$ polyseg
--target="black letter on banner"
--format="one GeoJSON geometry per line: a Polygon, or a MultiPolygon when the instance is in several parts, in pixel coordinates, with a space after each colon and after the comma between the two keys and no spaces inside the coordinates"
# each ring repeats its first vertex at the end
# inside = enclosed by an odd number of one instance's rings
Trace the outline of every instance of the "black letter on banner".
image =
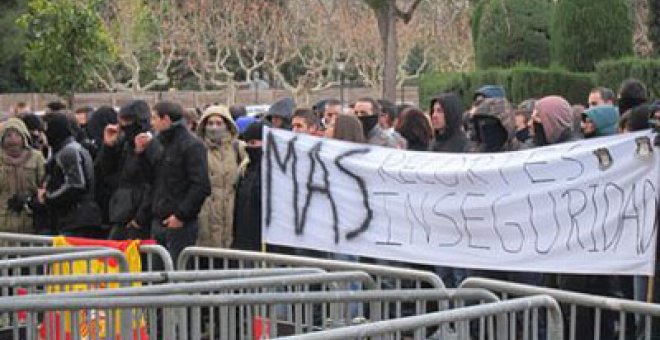
{"type": "MultiPolygon", "coordinates": [[[[572,181],[581,177],[584,172],[585,167],[583,163],[577,159],[565,156],[560,157],[566,161],[568,161],[576,163],[580,166],[580,170],[578,174],[576,176],[570,177],[565,180],[570,181],[572,181]]],[[[577,144],[568,149],[568,153],[569,152],[581,146],[580,144],[577,144]]]]}
{"type": "Polygon", "coordinates": [[[615,183],[610,182],[605,185],[603,194],[606,202],[606,207],[605,216],[603,220],[602,229],[605,244],[604,247],[604,251],[606,251],[614,245],[616,251],[616,246],[620,240],[622,231],[623,223],[621,223],[621,219],[617,217],[618,222],[616,230],[610,242],[608,243],[606,227],[608,217],[609,213],[610,200],[608,194],[608,188],[613,188],[621,194],[621,200],[619,205],[619,212],[623,213],[625,210],[624,203],[625,205],[625,194],[624,190],[615,183]]]}
{"type": "Polygon", "coordinates": [[[570,230],[568,236],[566,240],[566,246],[567,250],[571,250],[570,244],[572,236],[574,231],[576,231],[576,238],[582,249],[586,249],[580,238],[580,229],[578,221],[576,217],[585,211],[587,204],[587,196],[585,192],[581,190],[577,189],[567,189],[561,196],[562,198],[567,197],[567,206],[568,212],[571,222],[570,230]],[[573,201],[571,193],[575,193],[579,194],[582,198],[582,205],[576,209],[571,209],[576,207],[573,201]]]}
{"type": "Polygon", "coordinates": [[[367,213],[363,222],[358,229],[348,232],[346,236],[347,239],[351,239],[356,237],[367,230],[373,217],[373,212],[369,204],[368,192],[365,181],[361,177],[347,169],[341,162],[345,158],[358,154],[365,154],[370,151],[367,147],[362,149],[350,150],[339,155],[335,160],[335,164],[340,171],[352,178],[356,181],[363,199],[363,205],[367,213]]]}
{"type": "Polygon", "coordinates": [[[406,159],[406,154],[403,152],[392,152],[387,155],[385,159],[378,169],[378,173],[381,178],[384,182],[388,182],[385,177],[388,177],[400,183],[405,184],[405,182],[385,169],[386,166],[400,166],[405,163],[406,159]]]}
{"type": "Polygon", "coordinates": [[[404,209],[406,213],[406,216],[411,225],[410,238],[410,244],[413,244],[415,226],[421,225],[426,235],[426,239],[427,243],[430,243],[430,228],[424,217],[424,206],[426,202],[428,197],[428,193],[425,193],[424,197],[421,203],[420,212],[421,218],[416,214],[411,199],[411,195],[409,194],[406,195],[406,200],[404,204],[404,209]],[[409,212],[413,215],[414,220],[409,217],[409,212]],[[417,223],[414,222],[417,221],[417,223]]]}
{"type": "Polygon", "coordinates": [[[644,204],[644,208],[643,222],[642,227],[643,229],[639,237],[639,248],[642,254],[646,254],[644,253],[656,242],[652,242],[656,239],[653,236],[657,233],[658,223],[658,197],[657,192],[655,186],[652,181],[646,179],[644,183],[643,190],[643,194],[642,199],[644,204]],[[649,228],[646,223],[648,219],[649,208],[651,211],[655,211],[652,229],[647,242],[644,241],[644,236],[645,230],[649,228]],[[647,200],[647,188],[650,188],[653,194],[650,198],[653,203],[651,207],[649,207],[649,200],[647,200]]]}
{"type": "Polygon", "coordinates": [[[503,250],[509,253],[518,253],[522,250],[524,243],[525,239],[525,235],[520,224],[513,222],[505,222],[504,225],[507,226],[512,226],[518,229],[521,237],[519,247],[512,249],[507,248],[502,234],[499,229],[497,225],[497,215],[495,206],[498,202],[506,197],[512,194],[504,194],[496,199],[491,206],[493,217],[493,228],[500,240],[501,244],[503,250]]]}
{"type": "MultiPolygon", "coordinates": [[[[534,183],[542,183],[553,182],[556,180],[553,178],[536,178],[532,175],[530,171],[532,166],[539,165],[544,165],[548,163],[547,161],[544,161],[528,162],[527,161],[523,163],[523,169],[533,184],[534,183]]],[[[529,157],[528,160],[532,158],[537,154],[541,152],[532,152],[529,157]]],[[[551,151],[549,150],[544,150],[547,151],[551,151]]]]}
{"type": "Polygon", "coordinates": [[[478,180],[487,185],[490,183],[487,180],[482,177],[477,175],[473,170],[473,168],[483,160],[487,158],[488,158],[490,162],[495,157],[491,156],[480,156],[476,158],[475,158],[472,163],[466,170],[466,176],[468,180],[469,180],[471,184],[475,184],[475,182],[473,178],[478,180]]]}
{"type": "MultiPolygon", "coordinates": [[[[617,249],[620,242],[622,233],[625,226],[625,221],[630,219],[635,220],[636,224],[636,228],[637,238],[638,239],[640,232],[641,227],[639,211],[638,210],[636,198],[636,191],[637,183],[633,183],[631,190],[621,211],[621,215],[619,219],[619,228],[620,232],[619,237],[615,245],[615,249],[617,249]],[[633,214],[627,214],[628,208],[632,202],[632,206],[633,214]]],[[[637,253],[640,254],[641,250],[638,243],[637,246],[637,253]]]]}
{"type": "MultiPolygon", "coordinates": [[[[531,213],[530,222],[535,235],[536,236],[535,247],[536,252],[540,254],[548,254],[552,248],[553,248],[557,241],[560,233],[560,226],[558,218],[556,214],[557,207],[557,203],[554,197],[551,192],[548,192],[549,197],[552,199],[553,203],[553,209],[552,209],[557,231],[553,240],[549,247],[545,250],[539,249],[539,236],[540,234],[533,220],[533,213],[534,215],[533,205],[531,199],[531,195],[528,195],[527,198],[531,213]]],[[[546,228],[542,229],[546,231],[546,228]]]]}
{"type": "Polygon", "coordinates": [[[444,196],[437,200],[433,207],[433,212],[436,216],[443,217],[447,219],[452,223],[458,234],[458,238],[455,242],[443,243],[438,244],[441,247],[449,247],[454,246],[460,243],[463,238],[463,235],[456,221],[450,216],[446,214],[442,213],[438,210],[438,204],[446,198],[456,196],[456,193],[452,192],[444,195],[444,196]]]}
{"type": "Polygon", "coordinates": [[[315,192],[326,195],[331,206],[333,222],[333,230],[335,234],[334,242],[338,244],[339,240],[338,215],[336,205],[330,191],[329,174],[327,168],[321,159],[319,153],[322,146],[323,142],[319,142],[309,151],[309,155],[311,167],[307,182],[307,187],[308,191],[303,209],[300,225],[296,225],[296,234],[298,235],[303,233],[306,221],[307,214],[311,201],[312,196],[315,192]],[[316,168],[317,161],[320,166],[323,173],[323,186],[315,185],[313,179],[316,168]]]}
{"type": "Polygon", "coordinates": [[[465,210],[465,204],[468,198],[473,197],[485,197],[485,194],[473,193],[467,193],[461,205],[461,212],[465,221],[465,230],[468,236],[468,243],[469,247],[473,248],[484,249],[490,249],[490,246],[484,246],[476,245],[472,244],[472,235],[469,230],[468,225],[468,221],[483,221],[485,218],[478,216],[467,216],[465,210]]]}
{"type": "Polygon", "coordinates": [[[298,137],[296,136],[287,142],[287,153],[283,162],[279,152],[272,131],[269,131],[267,137],[267,147],[266,151],[267,169],[266,184],[267,188],[266,207],[266,226],[269,227],[270,225],[272,213],[272,167],[273,169],[272,155],[274,154],[277,164],[282,172],[286,174],[286,169],[290,159],[292,161],[292,181],[294,189],[293,194],[294,225],[298,226],[299,222],[298,197],[297,168],[296,170],[297,157],[295,151],[295,143],[298,137]]]}

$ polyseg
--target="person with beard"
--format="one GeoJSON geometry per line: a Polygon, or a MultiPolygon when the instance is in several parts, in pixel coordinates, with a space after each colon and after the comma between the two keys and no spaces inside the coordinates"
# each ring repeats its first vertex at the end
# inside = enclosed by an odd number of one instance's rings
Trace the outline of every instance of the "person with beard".
{"type": "Polygon", "coordinates": [[[240,175],[236,193],[234,224],[234,236],[232,248],[242,250],[261,251],[261,220],[262,216],[261,185],[261,170],[263,126],[263,122],[257,121],[249,125],[241,137],[247,144],[245,150],[249,158],[249,163],[244,173],[240,175]]]}
{"type": "Polygon", "coordinates": [[[249,158],[245,151],[245,145],[238,139],[238,129],[227,107],[220,105],[208,107],[203,114],[198,127],[197,133],[207,147],[208,170],[211,187],[211,194],[206,199],[199,215],[199,232],[196,244],[200,246],[226,248],[231,247],[234,235],[234,227],[235,187],[238,177],[239,171],[246,168],[249,162],[249,158]]]}
{"type": "Polygon", "coordinates": [[[459,153],[466,152],[469,148],[469,143],[465,134],[462,130],[462,124],[463,110],[460,98],[454,93],[444,93],[431,100],[430,109],[430,115],[431,125],[434,131],[434,139],[431,143],[430,148],[431,151],[440,152],[459,153]]]}
{"type": "Polygon", "coordinates": [[[46,165],[45,188],[39,188],[37,197],[40,203],[45,204],[54,219],[54,227],[57,233],[67,236],[73,236],[97,238],[103,234],[99,227],[101,223],[101,212],[94,198],[94,175],[92,159],[88,151],[77,142],[74,138],[69,117],[61,113],[51,113],[44,118],[45,132],[52,154],[46,165]]]}
{"type": "Polygon", "coordinates": [[[157,133],[156,139],[150,133],[140,133],[135,138],[135,151],[142,155],[142,159],[149,163],[154,172],[150,174],[153,178],[152,182],[151,207],[151,236],[160,244],[165,246],[172,258],[176,259],[184,248],[195,244],[199,230],[198,215],[206,198],[211,192],[208,170],[207,152],[204,144],[187,129],[182,107],[178,103],[168,102],[159,102],[152,109],[151,122],[157,133]]]}
{"type": "Polygon", "coordinates": [[[619,114],[617,108],[611,105],[600,105],[590,108],[584,112],[583,116],[582,131],[585,138],[590,138],[613,135],[617,133],[619,114]]]}
{"type": "Polygon", "coordinates": [[[23,121],[17,118],[9,118],[4,124],[0,133],[1,146],[0,151],[0,201],[7,203],[0,206],[0,231],[16,233],[34,233],[39,231],[33,219],[33,214],[30,203],[37,192],[38,186],[45,172],[44,159],[41,152],[30,147],[29,142],[30,138],[28,130],[23,121]]]}
{"type": "Polygon", "coordinates": [[[381,108],[377,102],[371,98],[366,97],[364,98],[358,99],[354,106],[354,114],[360,121],[362,125],[365,137],[367,138],[368,144],[372,145],[402,149],[407,149],[407,142],[398,132],[391,130],[385,130],[378,124],[381,108]]]}
{"type": "MultiPolygon", "coordinates": [[[[99,199],[105,220],[111,228],[109,238],[114,240],[137,239],[147,239],[150,235],[150,214],[149,216],[151,187],[150,180],[152,172],[149,163],[142,159],[135,151],[135,138],[140,133],[147,132],[151,130],[149,105],[144,101],[136,100],[129,103],[120,109],[118,117],[119,124],[106,124],[103,133],[103,143],[96,161],[95,168],[99,181],[99,199]]],[[[107,123],[112,120],[106,119],[107,123]]]]}

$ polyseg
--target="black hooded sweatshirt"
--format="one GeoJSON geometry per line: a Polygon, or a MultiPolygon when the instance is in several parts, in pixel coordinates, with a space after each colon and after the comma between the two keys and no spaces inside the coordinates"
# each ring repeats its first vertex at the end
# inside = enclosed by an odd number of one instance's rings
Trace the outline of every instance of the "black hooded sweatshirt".
{"type": "Polygon", "coordinates": [[[430,115],[433,115],[433,108],[436,102],[439,102],[443,109],[445,117],[446,127],[442,130],[434,130],[434,139],[431,143],[430,150],[437,152],[459,153],[466,152],[469,148],[469,141],[461,129],[462,123],[462,117],[463,113],[460,98],[456,95],[452,93],[445,93],[431,100],[430,107],[430,115]]]}

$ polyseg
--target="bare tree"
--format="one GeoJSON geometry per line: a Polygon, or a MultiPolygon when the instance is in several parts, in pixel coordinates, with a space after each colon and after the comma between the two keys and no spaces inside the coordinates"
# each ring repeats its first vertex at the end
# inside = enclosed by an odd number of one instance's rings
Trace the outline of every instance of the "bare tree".
{"type": "Polygon", "coordinates": [[[115,47],[115,63],[104,67],[96,72],[96,79],[109,91],[147,91],[159,86],[167,86],[170,82],[169,72],[178,58],[177,41],[181,36],[179,29],[181,18],[176,6],[170,6],[168,1],[152,2],[145,3],[140,1],[124,0],[114,0],[109,2],[108,8],[109,14],[106,18],[106,23],[115,47]]]}

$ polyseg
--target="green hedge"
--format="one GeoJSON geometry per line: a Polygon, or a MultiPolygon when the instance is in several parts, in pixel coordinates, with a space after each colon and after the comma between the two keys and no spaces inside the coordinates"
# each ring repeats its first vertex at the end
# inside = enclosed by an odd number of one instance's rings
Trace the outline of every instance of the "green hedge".
{"type": "Polygon", "coordinates": [[[504,68],[511,67],[522,63],[542,67],[550,66],[550,21],[553,10],[554,4],[545,0],[490,0],[480,9],[483,13],[477,13],[480,17],[479,30],[475,46],[475,61],[478,69],[486,69],[495,67],[504,68]]]}
{"type": "Polygon", "coordinates": [[[538,98],[549,95],[560,95],[566,98],[570,103],[586,103],[590,90],[596,86],[595,77],[593,73],[575,73],[562,70],[546,69],[524,66],[519,66],[509,69],[482,70],[469,73],[448,73],[442,74],[438,73],[425,75],[420,80],[419,90],[420,106],[425,110],[431,98],[442,92],[452,91],[459,94],[467,108],[471,103],[474,92],[483,85],[490,84],[503,85],[507,93],[507,98],[515,104],[529,98],[538,98]]]}
{"type": "Polygon", "coordinates": [[[660,58],[650,59],[626,58],[618,60],[610,60],[601,62],[596,65],[597,79],[597,84],[612,88],[615,91],[617,91],[621,83],[628,78],[634,78],[638,79],[644,83],[649,91],[651,98],[660,98],[660,58]]]}

